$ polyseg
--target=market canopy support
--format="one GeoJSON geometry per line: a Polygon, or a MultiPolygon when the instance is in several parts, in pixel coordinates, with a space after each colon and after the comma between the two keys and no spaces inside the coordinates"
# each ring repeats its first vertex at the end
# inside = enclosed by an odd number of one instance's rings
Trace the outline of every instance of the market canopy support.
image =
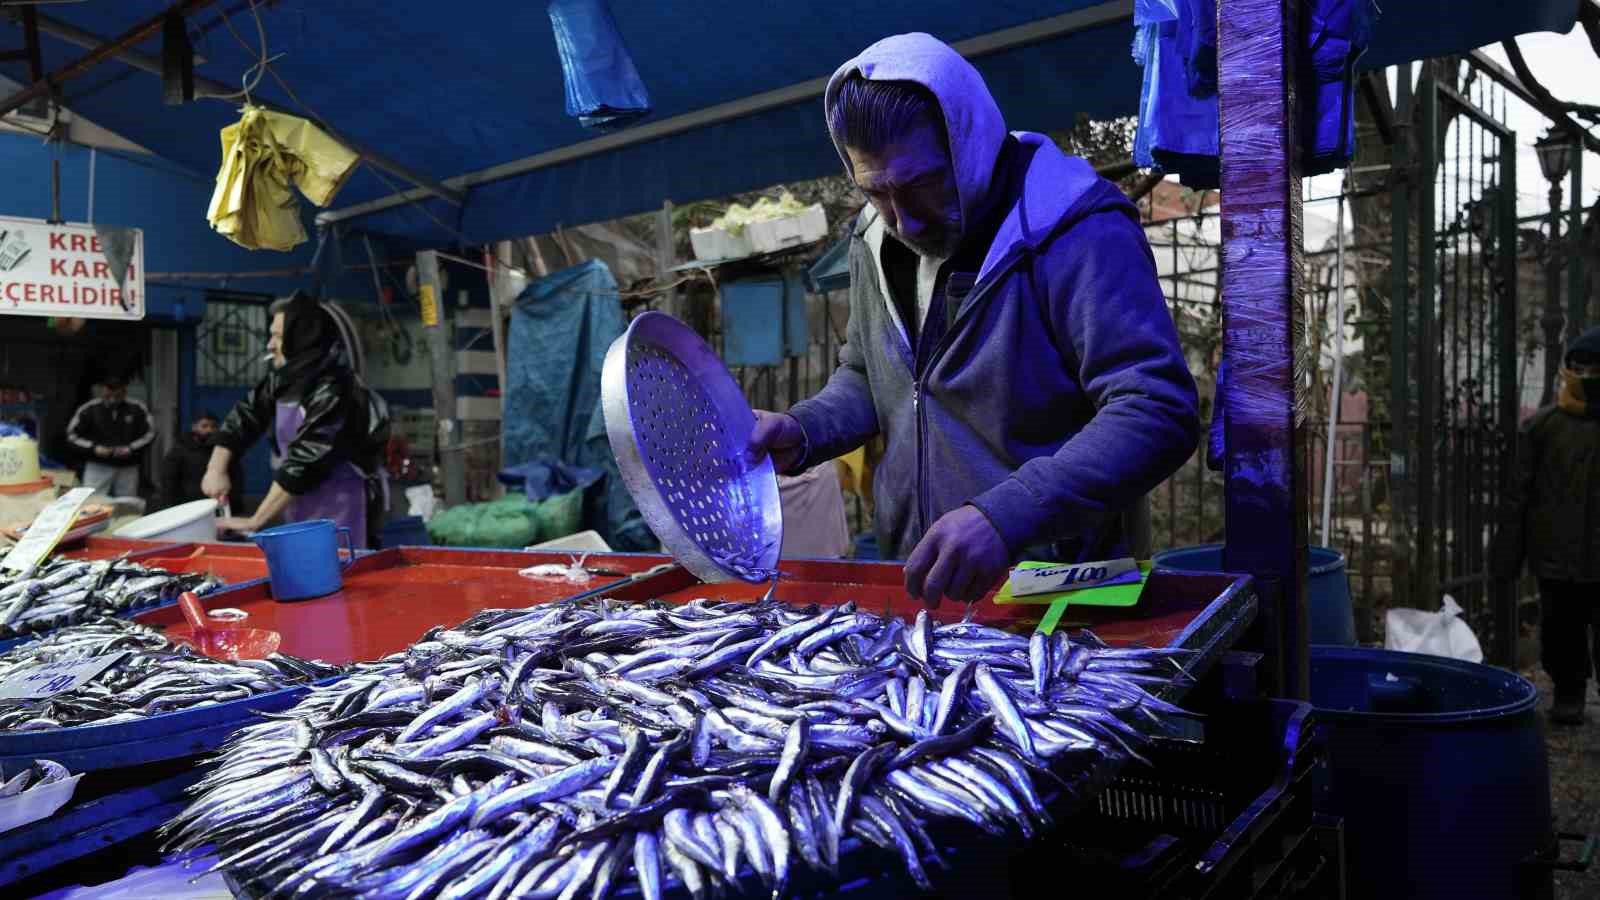
{"type": "Polygon", "coordinates": [[[1222,273],[1224,348],[1230,366],[1225,399],[1225,571],[1251,573],[1261,602],[1263,640],[1270,660],[1266,674],[1279,697],[1309,699],[1307,594],[1308,524],[1305,443],[1296,354],[1304,328],[1301,246],[1302,176],[1296,129],[1298,114],[1293,81],[1297,0],[1221,0],[1219,11],[1218,52],[1222,217],[1222,273]]]}

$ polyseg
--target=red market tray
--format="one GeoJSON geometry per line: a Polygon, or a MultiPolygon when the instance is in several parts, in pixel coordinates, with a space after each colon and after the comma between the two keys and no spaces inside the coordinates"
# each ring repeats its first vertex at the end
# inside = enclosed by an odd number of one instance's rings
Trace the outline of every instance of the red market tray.
{"type": "MultiPolygon", "coordinates": [[[[338,664],[373,660],[407,648],[433,626],[456,624],[487,608],[518,608],[605,591],[668,561],[658,555],[590,554],[585,566],[624,574],[594,576],[582,585],[560,578],[520,576],[519,570],[542,564],[571,564],[573,554],[554,552],[475,550],[416,547],[399,547],[362,556],[345,572],[343,590],[324,597],[287,603],[275,602],[266,581],[220,591],[203,599],[207,609],[232,608],[247,613],[238,625],[277,631],[283,636],[279,652],[338,664]]],[[[163,628],[184,622],[180,609],[174,606],[144,612],[134,619],[143,624],[163,628]]]]}
{"type": "Polygon", "coordinates": [[[141,552],[131,557],[143,565],[160,568],[177,573],[202,573],[219,577],[231,586],[266,578],[268,573],[265,557],[261,550],[253,544],[214,542],[160,545],[155,549],[141,552]]]}
{"type": "Polygon", "coordinates": [[[57,555],[67,558],[90,561],[113,558],[127,554],[132,558],[137,558],[153,551],[159,551],[178,546],[170,541],[139,540],[113,537],[91,536],[86,541],[73,545],[62,545],[59,549],[57,555]]]}

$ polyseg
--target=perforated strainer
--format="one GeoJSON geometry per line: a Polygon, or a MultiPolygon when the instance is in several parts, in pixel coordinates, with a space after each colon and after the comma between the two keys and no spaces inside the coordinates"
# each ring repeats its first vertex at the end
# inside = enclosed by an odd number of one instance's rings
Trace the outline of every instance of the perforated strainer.
{"type": "Polygon", "coordinates": [[[709,345],[688,326],[667,314],[648,312],[637,317],[609,349],[603,368],[602,401],[609,439],[624,482],[652,531],[688,570],[708,583],[738,579],[755,583],[775,577],[782,536],[782,514],[776,477],[770,458],[750,466],[743,452],[756,419],[737,382],[709,345]]]}

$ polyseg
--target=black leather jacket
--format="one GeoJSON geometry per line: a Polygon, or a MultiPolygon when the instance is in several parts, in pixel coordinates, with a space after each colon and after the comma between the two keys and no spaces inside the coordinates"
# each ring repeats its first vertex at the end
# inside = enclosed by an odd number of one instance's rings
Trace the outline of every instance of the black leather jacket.
{"type": "Polygon", "coordinates": [[[291,494],[300,495],[316,489],[340,462],[353,462],[370,476],[380,470],[389,436],[390,419],[385,401],[348,370],[334,370],[317,377],[300,401],[305,411],[305,421],[298,436],[286,447],[278,447],[275,432],[276,404],[276,373],[270,374],[233,408],[218,432],[217,445],[229,448],[236,455],[241,455],[265,433],[280,461],[274,480],[291,494]]]}

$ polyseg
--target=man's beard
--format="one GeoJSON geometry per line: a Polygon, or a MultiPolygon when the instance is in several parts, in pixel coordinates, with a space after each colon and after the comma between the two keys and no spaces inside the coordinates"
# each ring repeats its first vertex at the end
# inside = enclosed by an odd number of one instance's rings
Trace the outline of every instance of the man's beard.
{"type": "Polygon", "coordinates": [[[916,239],[909,238],[893,228],[888,229],[892,236],[921,257],[937,259],[948,259],[955,255],[961,240],[961,228],[958,214],[952,213],[950,220],[942,223],[938,230],[916,239]]]}

